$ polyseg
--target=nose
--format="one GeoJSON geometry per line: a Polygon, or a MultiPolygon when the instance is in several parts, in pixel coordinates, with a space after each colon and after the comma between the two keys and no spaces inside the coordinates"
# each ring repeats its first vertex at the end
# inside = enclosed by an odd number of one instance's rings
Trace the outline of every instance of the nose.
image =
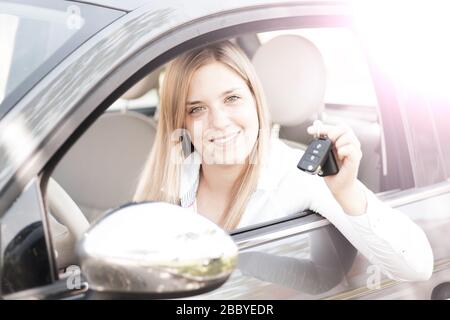
{"type": "Polygon", "coordinates": [[[210,127],[212,127],[218,129],[223,129],[227,127],[230,123],[231,122],[228,114],[224,108],[218,107],[214,108],[211,108],[211,111],[209,115],[209,121],[210,127]]]}

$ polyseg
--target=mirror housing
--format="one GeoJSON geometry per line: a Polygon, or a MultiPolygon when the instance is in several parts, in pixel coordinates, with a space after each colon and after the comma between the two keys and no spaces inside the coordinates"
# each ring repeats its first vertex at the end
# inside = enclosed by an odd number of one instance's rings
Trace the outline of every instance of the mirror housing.
{"type": "Polygon", "coordinates": [[[105,216],[90,227],[77,244],[77,251],[83,275],[87,279],[90,289],[106,298],[127,296],[145,298],[173,298],[190,296],[210,291],[219,287],[228,279],[237,264],[238,248],[228,234],[208,219],[185,208],[162,202],[144,202],[126,205],[108,212],[105,216]]]}

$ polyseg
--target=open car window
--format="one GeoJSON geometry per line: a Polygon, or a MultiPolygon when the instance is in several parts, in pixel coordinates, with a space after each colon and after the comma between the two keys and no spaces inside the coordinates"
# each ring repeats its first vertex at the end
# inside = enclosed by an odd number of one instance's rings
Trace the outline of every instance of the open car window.
{"type": "MultiPolygon", "coordinates": [[[[101,218],[106,211],[132,201],[144,165],[147,160],[158,130],[158,112],[161,82],[164,77],[164,64],[145,76],[117,100],[112,103],[64,156],[57,165],[52,175],[54,194],[58,194],[58,187],[70,196],[71,206],[75,205],[84,217],[87,223],[91,224],[101,218]]],[[[350,97],[352,90],[345,91],[346,100],[334,100],[330,109],[326,107],[324,112],[332,123],[349,121],[354,123],[357,129],[371,128],[369,132],[363,130],[356,133],[361,135],[365,147],[374,153],[366,158],[360,178],[375,192],[380,191],[380,184],[381,152],[379,148],[380,140],[380,129],[376,111],[376,102],[372,95],[373,85],[367,73],[367,63],[363,60],[359,60],[360,64],[353,66],[353,78],[344,74],[347,68],[340,66],[342,60],[331,60],[327,69],[335,67],[332,73],[337,80],[340,76],[347,77],[352,84],[358,86],[358,76],[365,79],[366,92],[370,92],[364,104],[358,97],[350,97]],[[353,110],[349,107],[355,106],[357,110],[353,110]],[[367,113],[366,108],[372,109],[367,113]],[[342,109],[335,106],[341,105],[342,109]]],[[[339,44],[334,40],[327,44],[327,39],[334,39],[335,32],[334,28],[301,29],[259,33],[260,45],[279,35],[292,34],[300,34],[325,50],[331,52],[333,47],[339,44]],[[322,33],[329,36],[313,36],[322,33]]],[[[301,148],[309,142],[310,137],[305,134],[306,128],[314,119],[313,117],[295,127],[281,127],[280,136],[286,143],[291,143],[302,152],[301,148]],[[297,133],[289,134],[293,128],[297,133]]],[[[269,225],[276,227],[283,221],[295,221],[312,213],[300,210],[285,217],[273,216],[235,230],[233,234],[240,234],[269,225]]],[[[75,262],[74,256],[59,254],[60,270],[75,262]]],[[[354,43],[339,51],[344,52],[357,50],[353,55],[361,57],[361,49],[354,43]]],[[[53,220],[55,230],[63,235],[65,227],[58,218],[53,220]]],[[[337,27],[338,33],[342,32],[344,39],[352,36],[351,31],[337,27]]],[[[49,211],[57,210],[57,206],[49,201],[49,211]]],[[[67,243],[60,243],[62,250],[67,250],[67,243]]],[[[329,81],[327,85],[332,85],[340,81],[329,81]]],[[[358,90],[354,90],[356,95],[362,95],[358,90]]],[[[339,92],[338,88],[330,91],[339,92]]],[[[314,109],[310,116],[315,116],[314,109]]],[[[340,59],[346,54],[342,52],[340,59]]],[[[279,207],[285,207],[280,202],[279,207]]]]}

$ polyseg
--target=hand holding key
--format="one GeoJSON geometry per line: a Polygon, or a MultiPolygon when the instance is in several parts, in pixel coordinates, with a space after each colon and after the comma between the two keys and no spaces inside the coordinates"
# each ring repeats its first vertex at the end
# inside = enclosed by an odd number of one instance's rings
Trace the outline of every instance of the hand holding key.
{"type": "Polygon", "coordinates": [[[362,155],[360,143],[353,131],[348,125],[326,125],[317,119],[313,124],[313,125],[307,128],[307,132],[312,135],[318,135],[322,137],[328,137],[331,141],[334,154],[336,155],[339,167],[339,172],[336,174],[323,177],[328,187],[334,195],[349,194],[350,190],[355,190],[359,166],[362,155]]]}
{"type": "Polygon", "coordinates": [[[308,146],[299,162],[297,166],[300,170],[313,174],[317,174],[323,177],[337,174],[339,170],[334,154],[332,141],[329,138],[321,137],[318,135],[308,146]]]}

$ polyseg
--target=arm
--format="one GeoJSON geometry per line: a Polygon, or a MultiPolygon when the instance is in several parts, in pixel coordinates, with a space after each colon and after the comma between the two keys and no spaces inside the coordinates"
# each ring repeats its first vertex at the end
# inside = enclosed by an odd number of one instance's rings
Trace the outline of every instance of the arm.
{"type": "Polygon", "coordinates": [[[335,152],[341,165],[338,175],[321,178],[315,175],[313,178],[310,207],[324,216],[339,229],[356,248],[374,264],[378,265],[392,279],[416,281],[429,279],[433,269],[433,256],[429,242],[423,230],[404,214],[391,208],[382,202],[356,178],[361,157],[360,143],[352,131],[348,126],[332,126],[320,125],[319,129],[315,127],[308,128],[308,132],[312,134],[320,130],[320,134],[326,134],[334,142],[335,152]]]}
{"type": "Polygon", "coordinates": [[[379,200],[374,194],[358,181],[359,186],[366,196],[367,202],[367,209],[362,213],[353,215],[347,214],[329,190],[323,178],[314,175],[314,181],[311,185],[310,208],[328,219],[371,263],[380,267],[383,272],[391,279],[409,281],[423,281],[430,278],[433,268],[433,254],[427,238],[422,229],[403,213],[390,207],[379,200]]]}

